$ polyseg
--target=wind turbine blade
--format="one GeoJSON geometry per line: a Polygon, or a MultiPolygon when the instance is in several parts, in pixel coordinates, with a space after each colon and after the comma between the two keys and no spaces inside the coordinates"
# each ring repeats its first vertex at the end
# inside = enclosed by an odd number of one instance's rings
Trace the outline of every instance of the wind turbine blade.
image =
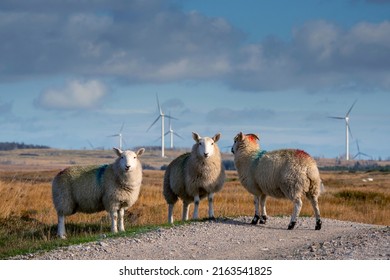
{"type": "Polygon", "coordinates": [[[359,144],[357,139],[356,141],[357,149],[360,154],[360,149],[359,144]]]}
{"type": "MultiPolygon", "coordinates": [[[[164,136],[168,135],[170,132],[171,131],[169,131],[165,133],[164,136]]],[[[162,137],[158,138],[161,139],[161,138],[162,137]]]]}
{"type": "Polygon", "coordinates": [[[175,132],[173,132],[174,134],[175,135],[180,138],[183,139],[184,139],[184,138],[175,132]]]}
{"type": "Polygon", "coordinates": [[[361,154],[370,158],[372,158],[372,156],[364,153],[361,153],[361,154]]]}
{"type": "Polygon", "coordinates": [[[163,113],[162,109],[160,105],[159,99],[157,93],[156,96],[158,108],[160,115],[163,115],[163,113]]]}
{"type": "Polygon", "coordinates": [[[169,119],[178,120],[178,119],[169,115],[165,115],[165,117],[169,119]]]}
{"type": "Polygon", "coordinates": [[[158,116],[156,119],[150,126],[147,130],[147,133],[153,125],[159,120],[161,116],[158,116]]]}
{"type": "Polygon", "coordinates": [[[353,108],[357,101],[357,99],[356,99],[348,111],[346,115],[346,117],[348,117],[353,108]]]}
{"type": "Polygon", "coordinates": [[[106,137],[114,137],[121,136],[119,134],[115,134],[113,135],[109,135],[106,137]]]}
{"type": "Polygon", "coordinates": [[[352,132],[350,128],[350,125],[347,123],[348,130],[351,137],[352,139],[353,137],[352,132]]]}
{"type": "Polygon", "coordinates": [[[327,118],[338,119],[343,119],[344,121],[345,117],[338,117],[334,116],[330,116],[327,118]]]}
{"type": "Polygon", "coordinates": [[[123,122],[119,132],[119,135],[123,130],[124,126],[124,122],[123,122]]]}

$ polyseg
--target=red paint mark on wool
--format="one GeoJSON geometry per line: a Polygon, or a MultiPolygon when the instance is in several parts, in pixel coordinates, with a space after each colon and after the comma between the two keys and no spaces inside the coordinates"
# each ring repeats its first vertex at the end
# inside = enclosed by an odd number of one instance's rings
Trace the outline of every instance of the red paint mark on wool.
{"type": "Polygon", "coordinates": [[[249,134],[245,136],[250,140],[248,141],[256,143],[257,139],[258,140],[257,136],[252,134],[249,134]]]}
{"type": "Polygon", "coordinates": [[[304,151],[302,150],[298,150],[300,149],[296,150],[295,155],[296,157],[300,157],[304,158],[306,157],[310,157],[310,155],[304,151]]]}

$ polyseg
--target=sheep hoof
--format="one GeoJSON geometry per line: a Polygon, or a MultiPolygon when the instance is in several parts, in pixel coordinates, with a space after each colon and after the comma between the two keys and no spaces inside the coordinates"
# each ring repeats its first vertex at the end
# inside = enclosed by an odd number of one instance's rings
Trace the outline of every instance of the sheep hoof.
{"type": "Polygon", "coordinates": [[[251,222],[252,225],[256,225],[259,221],[260,220],[260,216],[257,215],[256,214],[251,222]]]}
{"type": "Polygon", "coordinates": [[[296,224],[295,220],[294,222],[290,222],[290,224],[288,226],[288,230],[290,230],[294,229],[294,228],[296,224]]]}
{"type": "Polygon", "coordinates": [[[267,218],[267,216],[263,215],[262,215],[259,222],[261,224],[266,224],[267,218]]]}
{"type": "Polygon", "coordinates": [[[211,218],[210,216],[208,220],[211,221],[215,221],[217,219],[213,216],[211,216],[211,218]]]}
{"type": "Polygon", "coordinates": [[[316,222],[315,230],[320,230],[322,225],[322,222],[319,218],[316,222]]]}

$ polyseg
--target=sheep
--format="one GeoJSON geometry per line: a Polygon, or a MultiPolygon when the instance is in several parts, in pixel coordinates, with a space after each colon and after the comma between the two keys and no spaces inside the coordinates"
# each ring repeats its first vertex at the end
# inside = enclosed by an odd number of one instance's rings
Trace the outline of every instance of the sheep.
{"type": "Polygon", "coordinates": [[[114,233],[118,232],[118,216],[119,218],[119,231],[124,231],[124,211],[135,203],[138,198],[142,181],[142,165],[138,158],[144,153],[145,149],[141,147],[137,152],[129,151],[123,151],[117,148],[113,148],[118,157],[113,163],[99,166],[94,165],[88,166],[80,166],[68,167],[57,174],[53,180],[52,185],[52,197],[58,218],[58,223],[57,234],[61,239],[66,239],[65,222],[65,217],[73,214],[77,212],[94,213],[105,210],[110,214],[111,222],[111,231],[114,233]]]}
{"type": "Polygon", "coordinates": [[[220,151],[216,143],[220,138],[222,134],[218,133],[213,137],[202,137],[198,134],[193,132],[192,135],[195,142],[190,153],[186,153],[173,160],[168,166],[164,175],[163,194],[168,205],[168,223],[173,223],[173,208],[179,197],[183,202],[182,221],[188,220],[189,205],[193,201],[195,205],[193,215],[193,219],[198,219],[199,213],[198,214],[200,200],[207,196],[208,198],[208,216],[210,220],[214,220],[214,215],[213,200],[214,194],[222,189],[225,179],[225,170],[222,163],[220,151]]]}
{"type": "Polygon", "coordinates": [[[302,206],[302,198],[305,194],[311,203],[314,210],[316,221],[315,230],[320,230],[322,223],[320,217],[320,211],[318,205],[318,199],[322,185],[319,172],[316,163],[312,157],[304,151],[296,149],[284,149],[267,152],[261,149],[257,141],[259,139],[257,135],[253,134],[244,134],[241,132],[235,136],[232,151],[234,155],[234,160],[241,184],[254,196],[255,210],[255,215],[251,223],[254,224],[265,224],[267,219],[266,208],[266,200],[267,196],[290,199],[294,203],[294,207],[290,222],[288,226],[288,231],[294,228],[302,206]],[[259,213],[259,202],[261,207],[261,217],[259,213]]]}

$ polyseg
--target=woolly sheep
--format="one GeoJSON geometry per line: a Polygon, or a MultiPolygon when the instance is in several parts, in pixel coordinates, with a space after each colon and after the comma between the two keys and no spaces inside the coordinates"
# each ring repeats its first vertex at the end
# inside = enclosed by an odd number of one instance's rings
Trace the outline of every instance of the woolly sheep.
{"type": "Polygon", "coordinates": [[[320,230],[322,223],[320,217],[320,211],[318,205],[318,199],[322,185],[319,172],[316,163],[312,157],[304,151],[295,149],[285,149],[266,152],[260,149],[258,142],[259,138],[253,134],[244,134],[241,132],[235,136],[232,151],[234,155],[234,160],[241,183],[250,193],[254,195],[255,205],[255,215],[251,223],[256,224],[260,221],[261,225],[265,223],[267,218],[266,209],[266,200],[267,196],[290,199],[294,204],[294,208],[288,228],[290,230],[294,228],[302,206],[302,198],[304,194],[311,203],[314,210],[316,221],[315,230],[320,230]],[[259,213],[259,202],[261,206],[261,217],[259,213]]]}
{"type": "Polygon", "coordinates": [[[142,166],[138,158],[144,153],[145,149],[141,148],[137,152],[129,151],[123,151],[114,147],[114,149],[118,157],[115,162],[107,165],[97,166],[77,166],[67,168],[57,174],[53,180],[52,185],[52,195],[53,201],[58,217],[58,226],[57,233],[60,238],[66,238],[65,223],[65,217],[73,214],[77,212],[92,213],[99,212],[105,210],[110,213],[111,223],[111,232],[118,232],[117,220],[119,216],[119,231],[124,231],[124,211],[135,203],[139,195],[142,179],[142,166]]]}
{"type": "Polygon", "coordinates": [[[200,200],[207,196],[209,207],[208,215],[210,219],[214,219],[213,198],[215,193],[222,189],[225,179],[225,170],[222,163],[220,151],[216,143],[220,138],[220,132],[213,137],[201,137],[198,133],[193,133],[193,138],[195,142],[190,153],[186,153],[178,157],[171,162],[167,168],[164,177],[163,194],[168,205],[168,223],[173,223],[173,208],[179,197],[183,202],[183,207],[182,220],[188,220],[188,212],[190,203],[193,201],[195,205],[193,215],[193,219],[198,219],[199,204],[200,200]]]}

